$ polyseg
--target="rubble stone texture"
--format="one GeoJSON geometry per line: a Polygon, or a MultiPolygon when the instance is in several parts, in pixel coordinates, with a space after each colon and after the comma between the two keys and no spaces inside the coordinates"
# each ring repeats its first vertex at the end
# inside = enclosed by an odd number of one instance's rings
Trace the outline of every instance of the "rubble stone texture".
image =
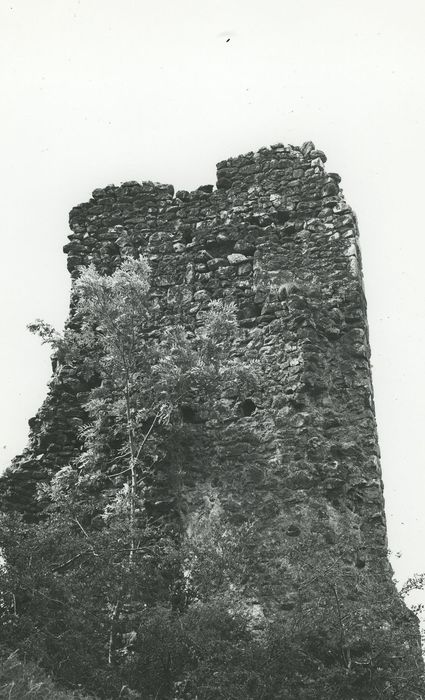
{"type": "MultiPolygon", "coordinates": [[[[290,612],[294,604],[289,575],[284,574],[286,553],[298,537],[311,538],[317,552],[330,553],[344,537],[345,557],[340,566],[362,571],[393,599],[409,638],[417,640],[411,658],[420,659],[417,621],[400,602],[393,586],[386,551],[386,526],[371,377],[369,342],[356,217],[345,201],[337,174],[324,172],[325,155],[309,141],[300,148],[279,144],[218,163],[216,189],[207,184],[193,192],[175,191],[171,185],[130,182],[93,191],[91,200],[74,208],[70,214],[71,235],[65,249],[70,275],[75,278],[78,266],[93,262],[102,273],[111,273],[125,254],[146,255],[151,263],[153,290],[157,299],[159,328],[180,317],[194,319],[215,298],[236,301],[242,334],[234,347],[235,356],[260,360],[264,379],[258,393],[239,405],[237,415],[218,430],[203,415],[204,425],[189,424],[193,436],[185,487],[186,516],[189,524],[200,510],[215,503],[232,523],[240,523],[252,519],[257,523],[257,537],[246,583],[246,594],[254,615],[271,614],[276,607],[290,612]]],[[[89,387],[78,373],[78,367],[58,366],[54,372],[48,396],[37,416],[30,421],[30,444],[2,478],[3,501],[31,515],[35,513],[34,490],[36,483],[71,461],[79,452],[78,430],[85,418],[82,406],[89,387]]]]}

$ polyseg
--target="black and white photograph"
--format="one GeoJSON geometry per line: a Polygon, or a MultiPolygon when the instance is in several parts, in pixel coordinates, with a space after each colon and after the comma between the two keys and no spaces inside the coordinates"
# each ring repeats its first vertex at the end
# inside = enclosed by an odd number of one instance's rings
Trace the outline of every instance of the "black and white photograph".
{"type": "Polygon", "coordinates": [[[208,0],[0,0],[1,170],[0,343],[0,700],[425,700],[425,421],[424,324],[425,7],[421,0],[322,0],[208,0]]]}

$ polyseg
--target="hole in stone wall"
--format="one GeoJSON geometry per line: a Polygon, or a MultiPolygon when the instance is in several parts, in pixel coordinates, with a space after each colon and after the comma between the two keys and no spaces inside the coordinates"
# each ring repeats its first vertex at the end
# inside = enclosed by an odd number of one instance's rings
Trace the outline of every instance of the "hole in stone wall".
{"type": "Polygon", "coordinates": [[[290,212],[286,210],[280,210],[276,212],[276,219],[279,224],[283,224],[287,222],[289,220],[290,216],[290,212]]]}
{"type": "Polygon", "coordinates": [[[253,400],[249,398],[246,398],[240,405],[241,411],[243,416],[249,416],[253,414],[257,407],[253,400]]]}
{"type": "Polygon", "coordinates": [[[188,423],[196,423],[197,421],[196,413],[194,409],[190,406],[186,405],[182,405],[181,407],[180,405],[180,410],[183,422],[188,423]]]}
{"type": "Polygon", "coordinates": [[[207,240],[205,243],[205,247],[208,252],[214,257],[220,257],[225,256],[233,252],[235,244],[235,242],[231,240],[225,240],[215,239],[213,240],[207,240]]]}
{"type": "Polygon", "coordinates": [[[363,554],[358,553],[357,555],[355,564],[357,568],[361,569],[365,567],[366,565],[366,560],[363,554]]]}
{"type": "Polygon", "coordinates": [[[287,534],[292,537],[295,537],[300,535],[301,533],[301,531],[297,524],[291,524],[287,530],[287,534]]]}
{"type": "Polygon", "coordinates": [[[193,238],[192,231],[189,229],[185,229],[187,230],[183,230],[182,235],[182,239],[185,244],[192,242],[193,238]]]}
{"type": "Polygon", "coordinates": [[[256,318],[261,315],[262,304],[260,304],[253,302],[249,302],[240,307],[237,314],[238,320],[243,320],[247,319],[256,318]]]}

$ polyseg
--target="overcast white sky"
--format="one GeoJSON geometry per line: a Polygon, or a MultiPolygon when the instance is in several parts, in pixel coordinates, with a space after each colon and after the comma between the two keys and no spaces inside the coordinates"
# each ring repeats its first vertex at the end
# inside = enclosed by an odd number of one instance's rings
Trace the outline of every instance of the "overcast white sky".
{"type": "Polygon", "coordinates": [[[425,344],[423,273],[425,255],[424,202],[425,135],[424,130],[425,6],[422,0],[207,0],[0,0],[1,148],[1,224],[0,293],[2,340],[0,348],[0,468],[25,447],[28,421],[42,403],[50,374],[49,351],[25,330],[26,324],[39,316],[61,328],[67,313],[69,282],[62,247],[66,242],[68,210],[88,198],[94,188],[131,179],[164,181],[188,189],[214,182],[216,161],[280,141],[297,145],[309,139],[328,154],[327,170],[340,172],[346,197],[359,217],[372,349],[373,372],[391,549],[403,553],[394,563],[399,580],[425,568],[424,454],[425,412],[424,348],[425,344]]]}

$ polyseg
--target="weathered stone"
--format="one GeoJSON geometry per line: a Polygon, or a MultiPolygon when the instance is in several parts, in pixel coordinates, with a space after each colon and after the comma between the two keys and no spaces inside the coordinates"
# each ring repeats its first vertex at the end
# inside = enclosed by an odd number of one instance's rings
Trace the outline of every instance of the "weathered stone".
{"type": "Polygon", "coordinates": [[[315,149],[309,152],[309,154],[312,159],[319,159],[324,163],[326,163],[327,159],[327,158],[323,151],[322,151],[315,149]]]}
{"type": "Polygon", "coordinates": [[[238,275],[240,276],[249,275],[252,270],[252,263],[248,262],[237,267],[238,275]]]}
{"type": "Polygon", "coordinates": [[[174,243],[173,246],[174,251],[177,253],[179,253],[183,252],[185,248],[184,244],[180,243],[174,243]]]}
{"type": "Polygon", "coordinates": [[[230,255],[229,256],[228,254],[227,259],[231,265],[239,265],[240,263],[244,263],[249,259],[243,254],[239,253],[235,253],[230,255]]]}

